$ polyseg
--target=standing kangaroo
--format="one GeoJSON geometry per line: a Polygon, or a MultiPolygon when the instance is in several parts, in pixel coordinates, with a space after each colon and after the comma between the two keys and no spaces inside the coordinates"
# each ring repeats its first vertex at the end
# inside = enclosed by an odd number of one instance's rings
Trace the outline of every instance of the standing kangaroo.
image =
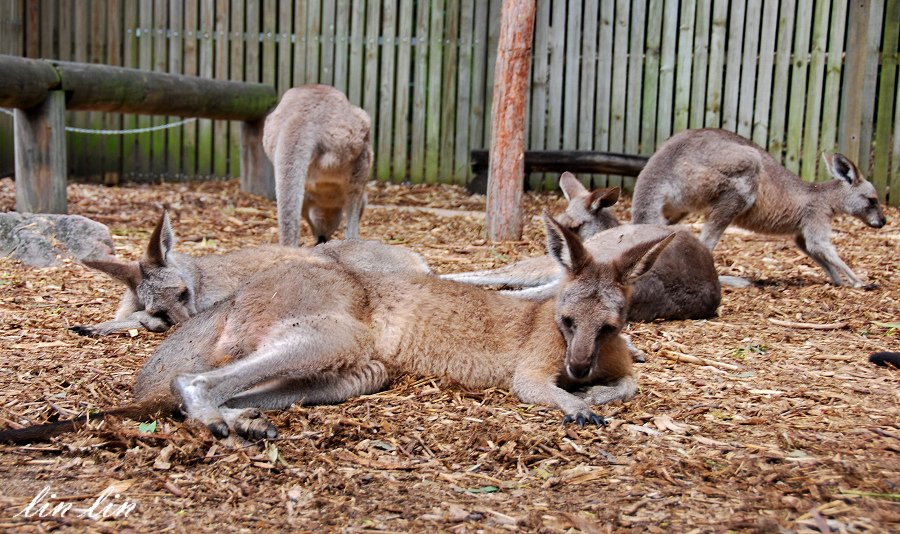
{"type": "Polygon", "coordinates": [[[732,223],[749,230],[771,234],[794,234],[797,246],[823,268],[835,285],[844,285],[843,277],[856,288],[864,284],[839,257],[831,241],[831,221],[835,215],[843,213],[855,216],[871,227],[880,228],[886,224],[874,187],[863,176],[855,164],[840,154],[822,154],[833,181],[822,183],[807,183],[781,165],[761,147],[734,133],[714,128],[682,131],[666,141],[650,159],[636,180],[632,210],[634,223],[674,224],[689,212],[706,211],[706,220],[699,238],[710,250],[714,249],[727,226],[732,223]]]}
{"type": "Polygon", "coordinates": [[[387,245],[371,241],[336,241],[309,248],[270,246],[253,247],[224,254],[195,257],[174,251],[175,237],[168,215],[165,211],[154,229],[144,255],[139,261],[125,262],[117,259],[85,261],[86,266],[105,273],[122,282],[126,287],[114,320],[92,325],[73,326],[70,330],[83,335],[106,335],[130,329],[146,328],[151,331],[162,332],[229,297],[254,274],[283,262],[297,260],[312,264],[343,263],[362,270],[376,270],[388,272],[429,272],[428,266],[419,255],[403,247],[387,245]]]}
{"type": "MultiPolygon", "coordinates": [[[[189,419],[205,425],[217,438],[235,434],[249,439],[274,438],[278,432],[259,412],[259,408],[282,409],[292,404],[334,403],[381,390],[402,374],[437,375],[453,379],[470,388],[500,387],[510,389],[523,402],[555,406],[565,413],[564,422],[605,424],[605,420],[591,411],[591,405],[629,399],[637,392],[630,357],[620,333],[624,323],[630,284],[646,273],[674,236],[648,241],[627,249],[612,261],[596,262],[577,237],[547,216],[548,252],[566,271],[555,298],[540,303],[507,297],[491,291],[423,275],[356,271],[343,265],[278,265],[259,274],[233,297],[191,319],[162,342],[140,372],[135,385],[136,404],[107,413],[141,417],[180,406],[189,419]]],[[[0,432],[0,441],[39,439],[73,428],[75,421],[0,432]]]]}
{"type": "MultiPolygon", "coordinates": [[[[588,191],[571,173],[565,172],[560,179],[560,186],[569,203],[565,212],[558,217],[559,223],[585,240],[584,245],[594,257],[610,259],[622,250],[641,242],[659,238],[675,232],[675,237],[647,274],[635,282],[627,315],[630,321],[651,321],[655,319],[696,319],[714,316],[721,299],[721,289],[711,254],[689,231],[658,225],[622,225],[607,208],[615,204],[619,196],[619,188],[588,191]]],[[[558,264],[547,255],[523,260],[497,269],[446,275],[441,277],[459,282],[478,285],[502,285],[508,287],[528,287],[532,289],[505,292],[512,296],[539,300],[552,296],[561,274],[558,264]]]]}
{"type": "Polygon", "coordinates": [[[370,141],[370,119],[364,110],[351,104],[343,93],[332,87],[324,85],[307,85],[285,91],[279,104],[266,118],[263,133],[263,148],[274,165],[280,245],[299,246],[300,215],[309,223],[319,243],[326,242],[338,228],[345,209],[347,213],[346,239],[357,239],[359,235],[359,222],[366,204],[366,185],[373,157],[370,141]]]}

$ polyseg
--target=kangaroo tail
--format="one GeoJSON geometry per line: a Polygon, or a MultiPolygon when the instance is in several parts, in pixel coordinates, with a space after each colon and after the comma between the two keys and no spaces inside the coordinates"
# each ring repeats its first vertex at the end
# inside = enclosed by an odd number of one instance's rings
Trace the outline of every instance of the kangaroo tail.
{"type": "Polygon", "coordinates": [[[873,363],[880,366],[887,367],[893,366],[895,368],[900,368],[900,352],[877,352],[870,355],[869,360],[873,363]]]}
{"type": "Polygon", "coordinates": [[[84,426],[91,420],[101,420],[108,416],[124,417],[138,420],[142,420],[161,413],[172,413],[176,407],[171,396],[166,397],[150,398],[140,402],[120,407],[63,421],[34,425],[19,429],[9,429],[0,431],[0,443],[7,443],[22,444],[34,442],[46,441],[53,437],[63,434],[76,431],[84,426]]]}

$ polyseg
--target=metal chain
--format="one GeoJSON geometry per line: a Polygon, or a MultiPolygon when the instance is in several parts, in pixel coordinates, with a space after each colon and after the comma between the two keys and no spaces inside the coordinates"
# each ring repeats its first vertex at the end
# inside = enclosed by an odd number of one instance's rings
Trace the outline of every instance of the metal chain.
{"type": "MultiPolygon", "coordinates": [[[[153,132],[180,126],[196,121],[198,118],[190,118],[172,123],[150,127],[125,130],[114,130],[88,129],[66,126],[65,130],[69,132],[97,135],[123,135],[143,133],[153,132]]],[[[12,111],[0,107],[0,111],[8,115],[15,115],[12,111]]]]}

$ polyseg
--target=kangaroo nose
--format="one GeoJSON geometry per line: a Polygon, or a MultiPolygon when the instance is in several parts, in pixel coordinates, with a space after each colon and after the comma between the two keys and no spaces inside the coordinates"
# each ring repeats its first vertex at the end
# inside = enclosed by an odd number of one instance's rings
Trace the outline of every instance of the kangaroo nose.
{"type": "Polygon", "coordinates": [[[317,239],[317,244],[322,244],[327,242],[328,240],[328,238],[320,235],[317,239]]]}
{"type": "Polygon", "coordinates": [[[886,223],[886,217],[882,216],[881,218],[877,220],[875,224],[872,225],[872,227],[877,228],[882,228],[886,223]]]}
{"type": "Polygon", "coordinates": [[[575,365],[567,364],[567,371],[571,378],[576,379],[580,379],[584,378],[589,374],[591,366],[589,365],[575,365]]]}

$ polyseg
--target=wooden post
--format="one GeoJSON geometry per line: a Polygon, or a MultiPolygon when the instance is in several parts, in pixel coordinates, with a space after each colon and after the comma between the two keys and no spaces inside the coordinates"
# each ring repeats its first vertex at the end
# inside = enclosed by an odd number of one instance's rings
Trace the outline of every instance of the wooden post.
{"type": "Polygon", "coordinates": [[[491,126],[490,166],[488,184],[486,224],[487,239],[494,241],[521,239],[523,226],[522,203],[524,176],[525,110],[530,54],[534,26],[535,0],[505,0],[502,5],[497,57],[495,69],[491,126]]]}
{"type": "Polygon", "coordinates": [[[65,93],[61,91],[50,91],[44,102],[28,109],[15,109],[14,114],[16,210],[21,213],[58,213],[63,214],[67,212],[66,184],[67,180],[65,129],[64,113],[65,109],[65,93]]]}
{"type": "Polygon", "coordinates": [[[273,165],[265,153],[262,145],[264,118],[253,121],[243,121],[241,128],[241,152],[240,187],[242,191],[266,197],[271,200],[275,200],[275,185],[273,165]]]}

